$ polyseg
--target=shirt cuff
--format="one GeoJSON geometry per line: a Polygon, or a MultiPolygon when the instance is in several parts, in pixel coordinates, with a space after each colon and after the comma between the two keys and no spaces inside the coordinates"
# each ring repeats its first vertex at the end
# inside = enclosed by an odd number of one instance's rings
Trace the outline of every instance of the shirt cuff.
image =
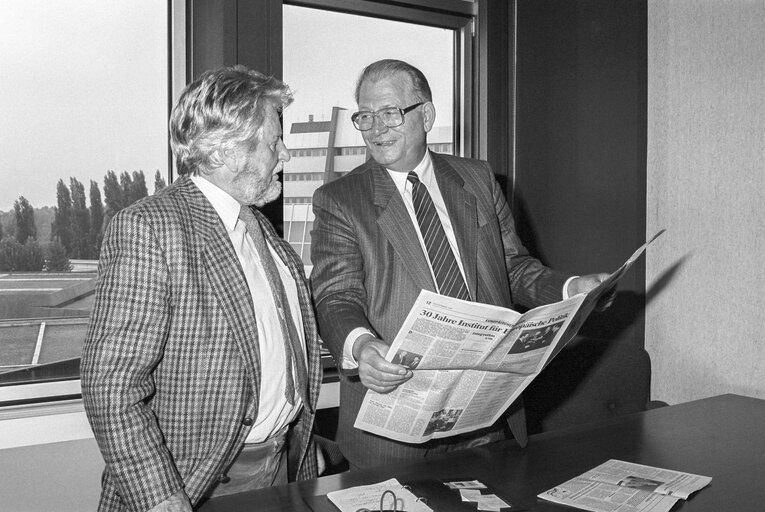
{"type": "Polygon", "coordinates": [[[342,369],[350,370],[351,369],[358,369],[358,364],[353,355],[353,347],[355,343],[361,335],[366,334],[375,335],[369,330],[363,327],[359,327],[352,330],[346,338],[343,348],[343,352],[342,369]]]}
{"type": "Polygon", "coordinates": [[[569,278],[568,278],[564,284],[563,289],[562,296],[563,300],[570,298],[568,292],[568,287],[571,281],[579,277],[580,276],[573,276],[569,278]]]}

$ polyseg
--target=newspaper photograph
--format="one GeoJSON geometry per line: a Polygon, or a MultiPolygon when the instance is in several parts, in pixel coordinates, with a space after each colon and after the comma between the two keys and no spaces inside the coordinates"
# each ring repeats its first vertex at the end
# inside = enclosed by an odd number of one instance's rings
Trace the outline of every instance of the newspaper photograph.
{"type": "Polygon", "coordinates": [[[679,499],[686,499],[693,493],[708,485],[712,481],[709,477],[648,466],[612,459],[581,475],[538,495],[542,499],[590,511],[639,512],[645,511],[658,512],[668,511],[679,499]]]}
{"type": "Polygon", "coordinates": [[[413,377],[389,394],[381,394],[368,390],[354,424],[356,428],[403,442],[416,443],[470,432],[493,424],[565,345],[574,337],[601,297],[608,293],[651,241],[640,248],[615,272],[601,285],[586,294],[580,294],[559,302],[538,307],[523,314],[506,308],[462,300],[423,290],[419,296],[389,349],[385,359],[413,370],[413,377]]]}

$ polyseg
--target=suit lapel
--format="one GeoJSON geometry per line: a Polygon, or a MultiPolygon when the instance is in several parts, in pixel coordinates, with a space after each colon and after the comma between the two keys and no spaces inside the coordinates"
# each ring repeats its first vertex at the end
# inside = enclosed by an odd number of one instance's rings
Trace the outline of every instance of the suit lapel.
{"type": "Polygon", "coordinates": [[[478,226],[477,205],[475,196],[465,189],[462,177],[442,158],[438,154],[431,152],[433,167],[437,182],[450,218],[460,255],[470,295],[475,301],[476,289],[478,226]]]}
{"type": "Polygon", "coordinates": [[[249,291],[244,274],[227,232],[219,216],[207,199],[188,177],[183,176],[177,180],[180,189],[189,205],[191,229],[196,233],[201,244],[201,258],[212,290],[218,300],[244,362],[245,367],[253,384],[253,390],[257,408],[260,384],[260,355],[255,315],[249,291]]]}
{"type": "Polygon", "coordinates": [[[373,164],[372,175],[375,205],[381,209],[377,221],[383,234],[392,246],[394,250],[409,272],[411,277],[418,287],[432,291],[436,289],[435,284],[432,280],[430,267],[425,255],[421,248],[420,241],[413,225],[408,211],[393,181],[383,167],[373,164]]]}

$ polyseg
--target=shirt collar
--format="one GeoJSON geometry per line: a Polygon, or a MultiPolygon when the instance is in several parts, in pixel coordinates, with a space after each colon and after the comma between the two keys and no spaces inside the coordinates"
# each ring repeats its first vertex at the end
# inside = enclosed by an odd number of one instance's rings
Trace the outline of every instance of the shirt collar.
{"type": "Polygon", "coordinates": [[[241,204],[229,194],[202,176],[198,176],[194,175],[189,177],[208,200],[216,211],[226,227],[230,231],[234,231],[240,212],[241,204]]]}
{"type": "MultiPolygon", "coordinates": [[[[428,188],[429,188],[434,176],[433,171],[432,158],[431,160],[430,151],[426,150],[425,154],[422,159],[413,170],[418,176],[420,181],[428,188]]],[[[403,194],[406,189],[408,182],[407,178],[408,174],[407,172],[399,172],[385,168],[393,180],[399,192],[403,194]]]]}

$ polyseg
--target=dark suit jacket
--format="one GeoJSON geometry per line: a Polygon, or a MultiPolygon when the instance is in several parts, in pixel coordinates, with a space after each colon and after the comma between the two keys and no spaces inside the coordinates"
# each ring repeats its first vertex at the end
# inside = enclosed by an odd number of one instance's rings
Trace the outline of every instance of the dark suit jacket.
{"type": "MultiPolygon", "coordinates": [[[[217,476],[224,474],[243,444],[257,415],[261,370],[256,321],[248,285],[224,225],[210,203],[188,177],[181,177],[161,192],[123,210],[111,220],[102,246],[95,303],[81,361],[82,390],[86,411],[106,464],[99,510],[146,510],[183,487],[194,505],[216,482],[217,476]]],[[[304,323],[310,385],[310,401],[290,434],[290,479],[316,477],[316,461],[311,434],[321,378],[318,335],[302,262],[287,243],[277,236],[268,222],[262,219],[265,234],[296,279],[304,323]]]]}
{"type": "MultiPolygon", "coordinates": [[[[342,348],[348,334],[356,327],[366,327],[390,344],[422,289],[435,290],[428,263],[405,205],[385,168],[370,160],[338,180],[325,184],[315,192],[313,199],[315,222],[312,234],[312,284],[322,338],[338,363],[342,360],[342,348]]],[[[453,226],[471,296],[479,302],[509,307],[516,305],[534,307],[562,299],[562,288],[568,276],[551,270],[529,255],[517,236],[511,211],[487,162],[431,153],[435,174],[453,226]]],[[[361,466],[387,462],[393,463],[423,456],[416,446],[386,440],[352,427],[366,389],[358,381],[345,375],[342,381],[338,441],[345,456],[353,463],[361,466]],[[375,458],[369,456],[370,452],[378,452],[375,458]]],[[[525,444],[525,423],[521,421],[513,431],[525,444]]]]}

